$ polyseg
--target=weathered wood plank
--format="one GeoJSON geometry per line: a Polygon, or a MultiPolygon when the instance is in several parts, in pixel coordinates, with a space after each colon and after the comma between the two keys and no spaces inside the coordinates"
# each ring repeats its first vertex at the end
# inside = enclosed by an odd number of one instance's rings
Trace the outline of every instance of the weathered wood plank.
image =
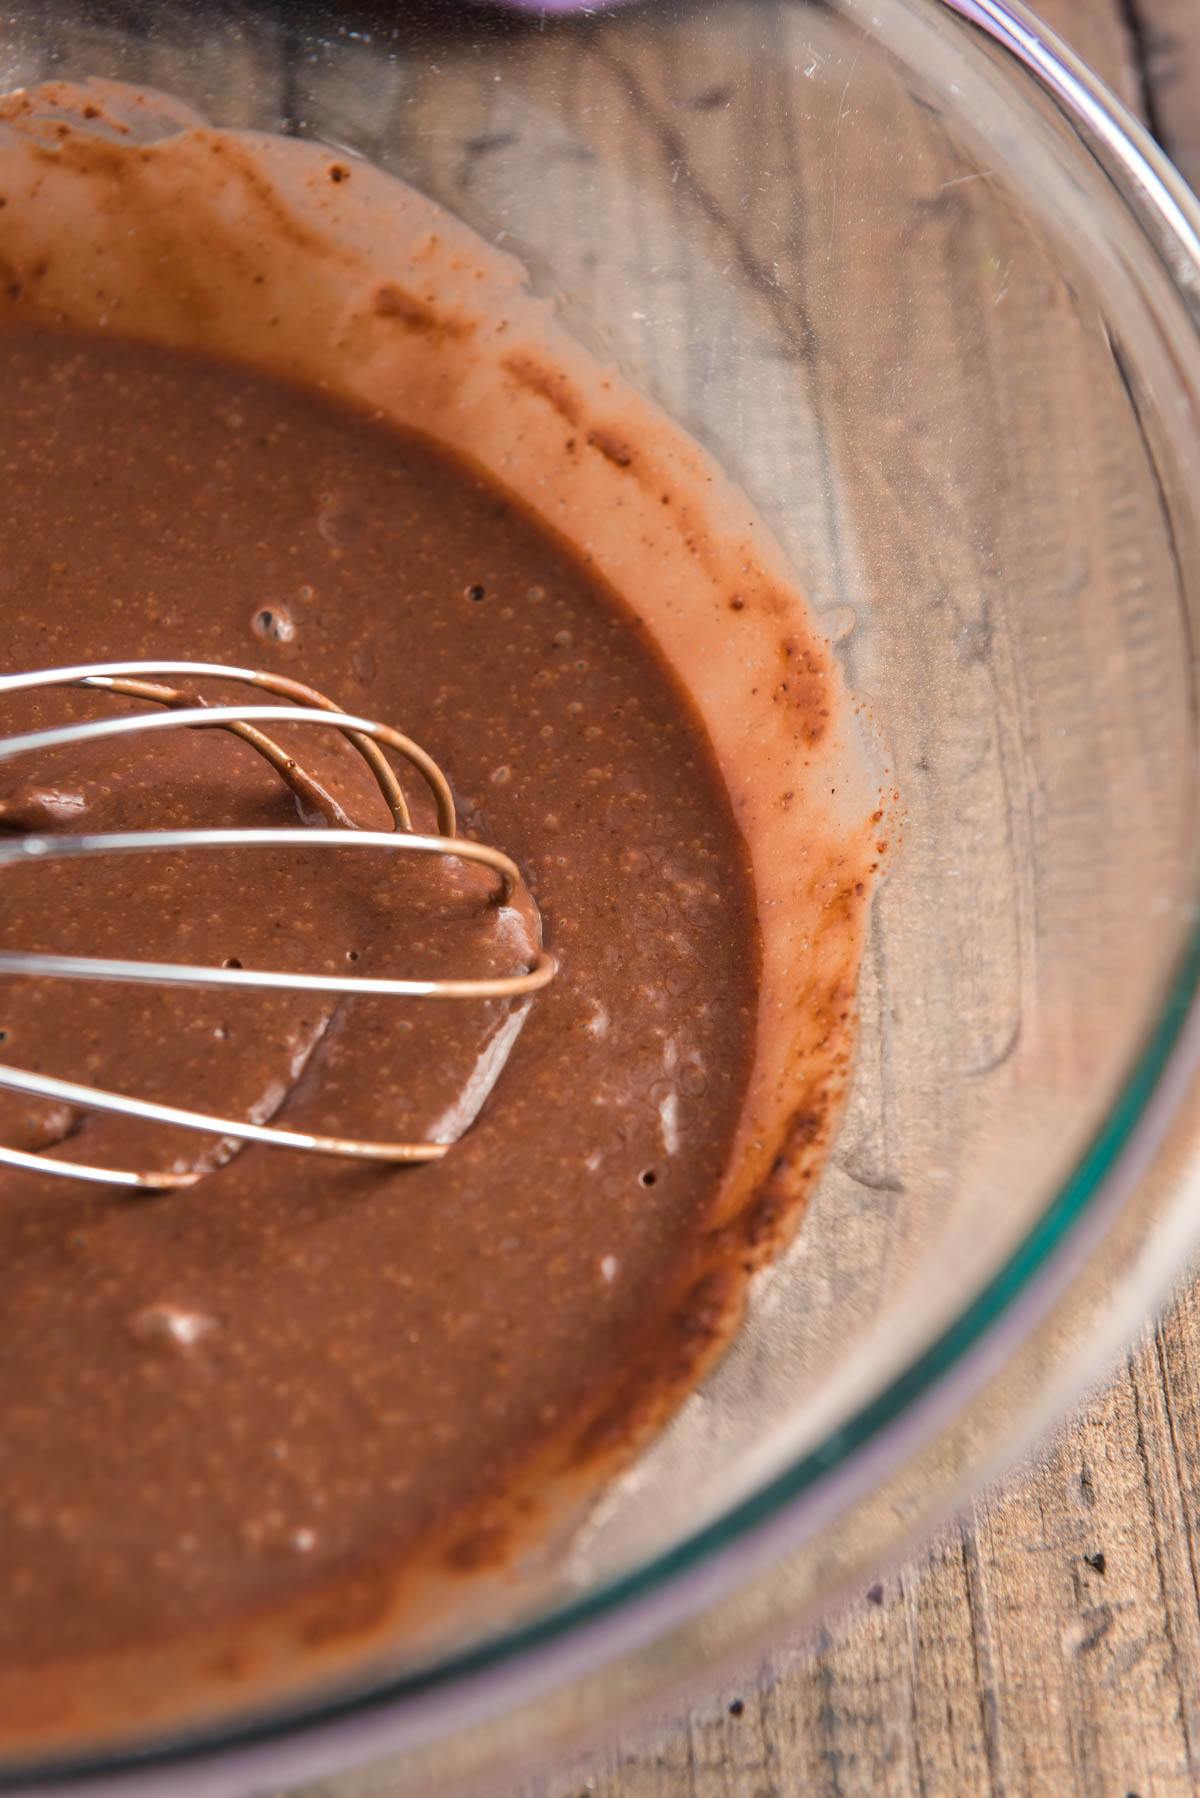
{"type": "MultiPolygon", "coordinates": [[[[1041,0],[1034,9],[1051,29],[1061,37],[1094,70],[1125,106],[1135,113],[1144,113],[1144,81],[1126,7],[1121,0],[1041,0]]],[[[1191,0],[1180,0],[1187,7],[1191,0]]]]}
{"type": "Polygon", "coordinates": [[[1131,0],[1131,11],[1145,66],[1145,83],[1152,125],[1165,147],[1192,186],[1200,190],[1200,9],[1193,0],[1131,0]]]}

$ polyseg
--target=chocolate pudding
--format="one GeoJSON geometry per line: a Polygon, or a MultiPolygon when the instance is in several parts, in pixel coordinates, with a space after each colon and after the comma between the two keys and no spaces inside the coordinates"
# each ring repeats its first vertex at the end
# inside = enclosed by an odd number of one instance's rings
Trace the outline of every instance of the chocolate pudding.
{"type": "MultiPolygon", "coordinates": [[[[9,1296],[0,1325],[0,1733],[17,1745],[114,1732],[224,1707],[395,1638],[439,1596],[496,1572],[627,1459],[729,1338],[751,1273],[787,1237],[826,1144],[846,1072],[854,976],[881,815],[870,778],[849,765],[848,708],[833,659],[745,504],[654,410],[568,345],[498,258],[398,184],[310,149],[189,128],[149,145],[120,141],[146,99],[116,95],[96,137],[71,89],[11,101],[0,156],[1,574],[4,670],[137,658],[245,664],[293,676],[417,739],[449,774],[466,833],[502,849],[522,868],[559,972],[539,995],[467,1005],[7,980],[0,989],[0,1054],[15,1064],[172,1103],[315,1131],[449,1143],[440,1162],[387,1168],[235,1144],[3,1094],[0,1141],[69,1159],[200,1172],[194,1187],[148,1196],[0,1169],[0,1237],[9,1296]],[[388,253],[414,256],[422,278],[374,265],[363,221],[402,196],[409,212],[388,253]],[[219,194],[230,181],[257,217],[233,221],[219,194]]],[[[478,870],[274,849],[67,863],[3,874],[0,947],[282,968],[441,977],[517,971],[533,959],[537,930],[478,870]]],[[[210,730],[55,752],[0,767],[0,830],[11,833],[325,821],[244,745],[210,730]]],[[[352,751],[335,735],[280,733],[350,823],[387,829],[387,813],[352,751]]],[[[131,710],[131,702],[75,691],[10,697],[2,732],[131,710]]]]}

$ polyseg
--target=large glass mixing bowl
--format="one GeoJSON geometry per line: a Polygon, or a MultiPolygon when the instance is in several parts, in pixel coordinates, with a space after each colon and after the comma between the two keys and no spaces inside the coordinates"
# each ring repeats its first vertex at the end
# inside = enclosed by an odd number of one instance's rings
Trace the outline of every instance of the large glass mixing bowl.
{"type": "Polygon", "coordinates": [[[660,0],[562,15],[395,0],[391,7],[179,0],[11,0],[0,28],[0,86],[89,74],[154,85],[186,99],[215,122],[311,136],[382,164],[515,253],[586,346],[615,362],[713,452],[778,533],[883,733],[906,823],[875,908],[862,976],[856,1076],[835,1150],[795,1246],[755,1291],[746,1326],[726,1360],[576,1538],[541,1558],[416,1660],[403,1643],[360,1669],[352,1690],[312,1691],[288,1715],[239,1712],[168,1740],[65,1744],[55,1767],[12,1769],[15,1778],[111,1775],[213,1794],[262,1788],[391,1752],[390,1789],[434,1789],[648,1702],[813,1609],[905,1541],[1011,1449],[1184,1261],[1200,1225],[1188,1193],[1188,1116],[1149,1180],[1141,1179],[1196,1057],[1198,790],[1194,618],[1200,602],[1200,220],[1181,183],[1107,96],[1023,14],[987,0],[660,0]]]}

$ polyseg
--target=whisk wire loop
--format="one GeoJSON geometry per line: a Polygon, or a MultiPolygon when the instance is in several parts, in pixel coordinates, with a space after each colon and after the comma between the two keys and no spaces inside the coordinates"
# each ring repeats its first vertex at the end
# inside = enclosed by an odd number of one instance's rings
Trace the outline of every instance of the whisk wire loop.
{"type": "MultiPolygon", "coordinates": [[[[0,738],[0,764],[22,756],[171,729],[226,729],[252,746],[302,799],[316,800],[335,821],[326,828],[242,828],[24,835],[0,842],[0,869],[17,864],[103,855],[269,847],[328,851],[369,849],[410,855],[451,857],[486,867],[498,876],[500,905],[523,893],[540,936],[540,916],[516,864],[499,849],[458,835],[453,795],[441,767],[412,738],[376,720],[350,714],[314,689],[286,677],[215,663],[138,661],[91,664],[0,675],[0,696],[39,688],[84,687],[163,706],[165,711],[78,722],[0,738]],[[392,831],[359,830],[292,756],[258,725],[333,728],[345,736],[368,766],[393,818],[392,831]],[[437,835],[414,833],[409,806],[384,748],[401,756],[425,780],[436,809],[437,835]],[[248,684],[294,704],[212,704],[189,688],[161,685],[165,676],[248,684]]],[[[557,963],[538,941],[532,965],[512,975],[474,979],[417,979],[321,974],[0,950],[0,975],[149,983],[203,988],[302,991],[328,995],[450,1000],[518,999],[525,1003],[554,977],[557,963]]],[[[202,1131],[229,1140],[392,1164],[434,1161],[446,1155],[448,1143],[382,1142],[312,1133],[204,1114],[0,1064],[0,1088],[145,1121],[202,1131]]],[[[194,1184],[203,1173],[106,1168],[0,1145],[0,1165],[155,1192],[194,1184]]]]}

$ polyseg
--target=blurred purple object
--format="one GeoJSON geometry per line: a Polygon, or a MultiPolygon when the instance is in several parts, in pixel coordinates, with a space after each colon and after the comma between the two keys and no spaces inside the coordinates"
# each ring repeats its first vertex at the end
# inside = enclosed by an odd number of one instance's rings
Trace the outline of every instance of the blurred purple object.
{"type": "Polygon", "coordinates": [[[613,10],[614,6],[632,3],[631,0],[475,0],[475,3],[526,13],[557,14],[581,13],[590,14],[613,10]]]}

